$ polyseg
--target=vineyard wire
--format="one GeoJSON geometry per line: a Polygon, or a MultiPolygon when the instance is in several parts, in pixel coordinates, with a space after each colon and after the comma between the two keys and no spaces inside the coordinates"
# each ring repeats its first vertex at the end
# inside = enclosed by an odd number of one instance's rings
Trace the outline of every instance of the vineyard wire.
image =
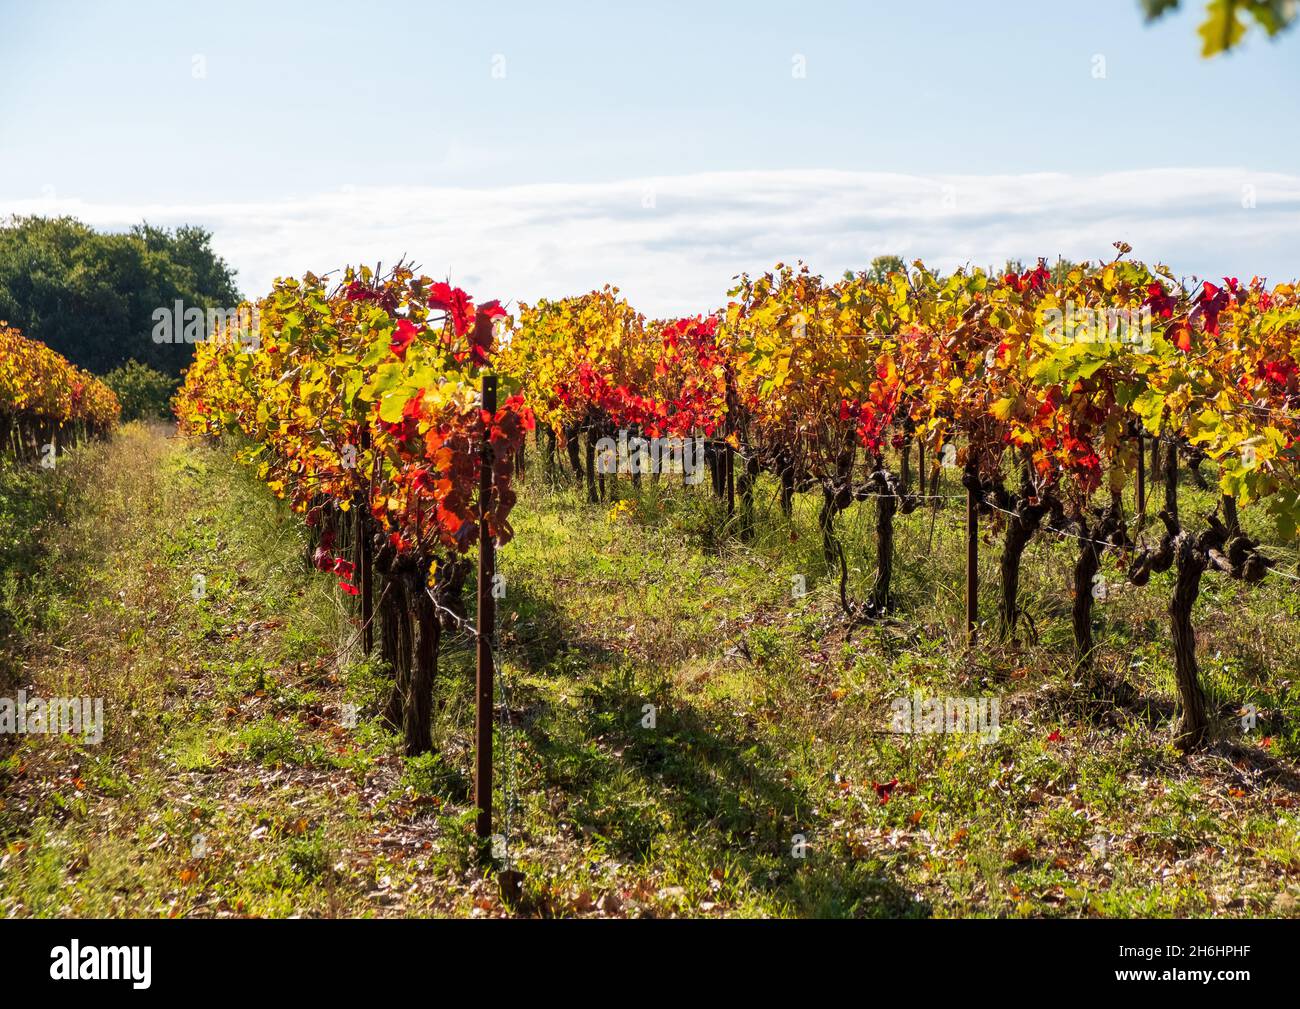
{"type": "MultiPolygon", "coordinates": [[[[510,722],[512,692],[501,664],[498,638],[495,633],[487,642],[492,659],[497,689],[502,702],[501,729],[505,779],[503,787],[505,814],[504,830],[502,834],[505,865],[506,870],[511,867],[510,845],[513,817],[518,805],[516,756],[514,750],[513,728],[510,722]]],[[[437,610],[444,615],[461,631],[465,632],[471,640],[479,641],[479,630],[467,620],[442,605],[431,588],[426,586],[425,592],[437,610]]],[[[499,559],[496,572],[500,573],[499,559]]]]}

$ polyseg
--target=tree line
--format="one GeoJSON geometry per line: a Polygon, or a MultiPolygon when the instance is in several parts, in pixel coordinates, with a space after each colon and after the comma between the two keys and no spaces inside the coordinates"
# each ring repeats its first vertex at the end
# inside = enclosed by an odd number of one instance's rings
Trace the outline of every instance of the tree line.
{"type": "Polygon", "coordinates": [[[142,223],[120,233],[98,231],[72,217],[31,217],[15,217],[0,225],[0,318],[83,368],[102,375],[136,361],[168,376],[179,376],[193,357],[193,345],[184,342],[158,343],[152,337],[155,313],[160,309],[171,311],[176,302],[203,310],[232,308],[242,301],[233,270],[212,248],[212,233],[200,226],[184,225],[170,229],[142,223]]]}

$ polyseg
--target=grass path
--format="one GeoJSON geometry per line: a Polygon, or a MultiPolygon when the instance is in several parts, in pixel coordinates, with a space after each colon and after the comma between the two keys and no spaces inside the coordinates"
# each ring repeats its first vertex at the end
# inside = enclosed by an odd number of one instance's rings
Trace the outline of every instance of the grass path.
{"type": "MultiPolygon", "coordinates": [[[[946,514],[900,524],[900,622],[844,633],[807,508],[790,527],[772,518],[752,549],[718,540],[708,497],[647,485],[639,502],[610,512],[529,479],[516,512],[517,539],[501,551],[503,695],[498,765],[512,862],[525,873],[523,902],[511,910],[473,862],[469,795],[472,652],[463,636],[445,639],[437,686],[436,756],[407,760],[376,720],[386,680],[352,648],[356,632],[329,580],[306,570],[301,525],[222,452],[170,439],[162,428],[130,427],[113,442],[78,451],[34,491],[48,520],[32,524],[28,553],[9,551],[0,600],[10,631],[0,653],[0,694],[103,697],[106,733],[100,745],[35,735],[0,738],[0,915],[276,916],[385,915],[1297,915],[1300,902],[1300,816],[1294,767],[1296,594],[1209,587],[1198,614],[1212,695],[1226,709],[1251,696],[1280,728],[1270,750],[1247,738],[1187,760],[1166,744],[1169,673],[1162,635],[1163,588],[1117,596],[1098,614],[1105,662],[1134,686],[1143,703],[1099,712],[1082,707],[1063,681],[1058,618],[1069,545],[1035,544],[1026,557],[1025,588],[1045,630],[1038,645],[964,655],[950,586],[960,565],[960,531],[946,514]],[[1001,697],[1001,733],[993,743],[956,735],[900,736],[888,733],[890,700],[913,695],[1001,697]]],[[[845,528],[866,573],[861,528],[845,528]]]]}
{"type": "MultiPolygon", "coordinates": [[[[392,912],[422,899],[387,884],[386,861],[425,850],[431,872],[443,856],[426,843],[439,829],[396,830],[392,823],[404,766],[368,722],[347,730],[340,723],[349,684],[335,658],[345,620],[327,584],[305,575],[296,522],[222,455],[173,442],[156,430],[133,427],[111,445],[94,447],[67,464],[79,505],[53,537],[42,591],[48,591],[47,631],[25,640],[21,679],[31,696],[104,696],[106,732],[100,746],[35,736],[24,736],[1,764],[5,806],[0,817],[6,847],[0,863],[0,913],[23,915],[270,915],[392,912]]],[[[366,669],[349,668],[361,692],[366,669]]]]}

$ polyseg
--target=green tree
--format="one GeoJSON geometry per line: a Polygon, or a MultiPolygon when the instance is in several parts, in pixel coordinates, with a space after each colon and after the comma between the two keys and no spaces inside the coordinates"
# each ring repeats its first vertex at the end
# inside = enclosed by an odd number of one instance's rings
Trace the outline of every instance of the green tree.
{"type": "Polygon", "coordinates": [[[903,259],[896,255],[881,255],[873,258],[869,268],[866,272],[867,279],[877,282],[881,282],[891,273],[906,273],[906,266],[903,259]]]}
{"type": "Polygon", "coordinates": [[[104,380],[117,396],[122,408],[123,421],[169,417],[171,413],[171,401],[179,385],[177,376],[164,374],[137,361],[132,360],[106,374],[104,380]]]}
{"type": "Polygon", "coordinates": [[[172,231],[143,223],[126,233],[101,233],[72,218],[15,218],[0,227],[0,318],[20,328],[26,335],[42,341],[78,365],[102,374],[133,359],[168,374],[178,374],[192,357],[193,345],[182,342],[156,343],[153,338],[155,311],[172,311],[176,303],[203,310],[235,308],[241,299],[230,268],[211,248],[211,235],[202,228],[184,226],[172,231]]]}

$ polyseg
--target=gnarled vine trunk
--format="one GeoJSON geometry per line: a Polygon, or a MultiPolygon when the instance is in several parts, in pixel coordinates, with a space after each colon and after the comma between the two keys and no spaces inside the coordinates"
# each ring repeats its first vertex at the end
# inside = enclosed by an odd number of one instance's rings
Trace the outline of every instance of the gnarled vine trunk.
{"type": "Polygon", "coordinates": [[[404,578],[399,575],[387,578],[380,604],[380,655],[392,670],[393,683],[383,717],[385,723],[394,730],[403,728],[406,699],[410,689],[412,632],[408,599],[404,578]]]}
{"type": "Polygon", "coordinates": [[[740,536],[743,541],[749,541],[753,539],[754,533],[754,505],[753,490],[759,474],[759,463],[757,457],[751,453],[745,460],[745,466],[739,480],[739,487],[741,494],[741,505],[740,536]]]}
{"type": "MultiPolygon", "coordinates": [[[[589,503],[598,503],[596,485],[596,442],[597,438],[594,425],[589,425],[585,431],[585,460],[586,482],[589,503]]],[[[603,498],[603,475],[601,481],[601,489],[603,498]]]]}
{"type": "Polygon", "coordinates": [[[819,512],[818,524],[822,535],[824,556],[828,564],[834,563],[838,556],[838,551],[834,537],[834,518],[839,509],[836,503],[836,493],[831,487],[822,486],[823,503],[819,512]]]}
{"type": "Polygon", "coordinates": [[[1000,635],[1013,640],[1020,613],[1018,602],[1021,560],[1025,549],[1032,538],[1032,530],[1018,517],[1010,517],[1007,523],[1003,549],[1000,560],[1001,603],[1000,610],[1000,635]]]}
{"type": "Polygon", "coordinates": [[[1077,676],[1087,676],[1091,673],[1094,647],[1092,628],[1092,613],[1094,600],[1098,598],[1096,587],[1102,553],[1109,546],[1123,547],[1127,542],[1124,527],[1122,501],[1113,496],[1111,505],[1096,525],[1090,528],[1082,513],[1077,517],[1075,524],[1080,536],[1079,550],[1073,571],[1072,627],[1075,645],[1075,668],[1077,676]]]}
{"type": "Polygon", "coordinates": [[[409,756],[431,752],[432,691],[436,673],[441,627],[433,601],[426,586],[420,585],[413,590],[416,634],[414,661],[412,665],[404,715],[404,729],[406,752],[409,756]]]}
{"type": "Polygon", "coordinates": [[[580,486],[584,476],[580,457],[579,430],[574,426],[566,429],[565,434],[566,449],[572,469],[580,486]]]}
{"type": "Polygon", "coordinates": [[[1100,551],[1097,544],[1087,538],[1086,527],[1073,570],[1072,626],[1075,645],[1076,674],[1086,673],[1091,670],[1094,645],[1092,630],[1092,615],[1094,581],[1100,567],[1100,551]]]}
{"type": "Polygon", "coordinates": [[[1178,515],[1178,451],[1177,442],[1167,435],[1163,440],[1165,444],[1165,452],[1162,466],[1165,494],[1165,510],[1177,521],[1178,515]]]}
{"type": "Polygon", "coordinates": [[[1241,531],[1236,498],[1229,494],[1223,494],[1221,504],[1224,524],[1230,535],[1238,535],[1241,531]]]}
{"type": "Polygon", "coordinates": [[[893,520],[898,508],[898,498],[892,494],[883,494],[876,498],[877,515],[876,532],[877,573],[873,586],[871,601],[872,611],[877,614],[885,613],[892,604],[891,582],[892,578],[892,563],[894,551],[894,525],[893,520]]]}
{"type": "Polygon", "coordinates": [[[1169,608],[1175,657],[1175,674],[1179,697],[1179,711],[1174,730],[1174,744],[1184,751],[1199,747],[1205,740],[1208,725],[1205,697],[1199,681],[1199,671],[1195,653],[1196,645],[1192,616],[1193,606],[1199,594],[1200,581],[1206,566],[1206,558],[1191,535],[1184,531],[1175,540],[1176,584],[1169,608]]]}
{"type": "Polygon", "coordinates": [[[555,466],[556,436],[552,427],[548,424],[544,425],[540,424],[536,427],[537,436],[544,444],[545,471],[549,479],[555,475],[555,466]]]}
{"type": "Polygon", "coordinates": [[[1036,532],[1047,509],[1041,501],[1029,502],[1033,492],[1027,477],[1023,477],[1020,495],[1010,495],[999,486],[994,489],[998,505],[1003,510],[1006,523],[1003,550],[999,561],[1001,597],[999,615],[1000,636],[1013,641],[1021,613],[1019,602],[1019,589],[1021,565],[1023,553],[1036,532]]]}
{"type": "Polygon", "coordinates": [[[781,484],[780,503],[781,511],[787,520],[792,519],[793,501],[795,490],[795,476],[793,463],[783,459],[780,465],[780,478],[781,484]]]}
{"type": "Polygon", "coordinates": [[[834,520],[837,514],[849,506],[854,498],[851,482],[857,449],[856,442],[851,442],[836,458],[836,474],[833,483],[824,480],[822,484],[823,504],[819,514],[819,528],[822,534],[824,556],[828,566],[837,563],[839,556],[839,548],[834,536],[834,520]]]}

